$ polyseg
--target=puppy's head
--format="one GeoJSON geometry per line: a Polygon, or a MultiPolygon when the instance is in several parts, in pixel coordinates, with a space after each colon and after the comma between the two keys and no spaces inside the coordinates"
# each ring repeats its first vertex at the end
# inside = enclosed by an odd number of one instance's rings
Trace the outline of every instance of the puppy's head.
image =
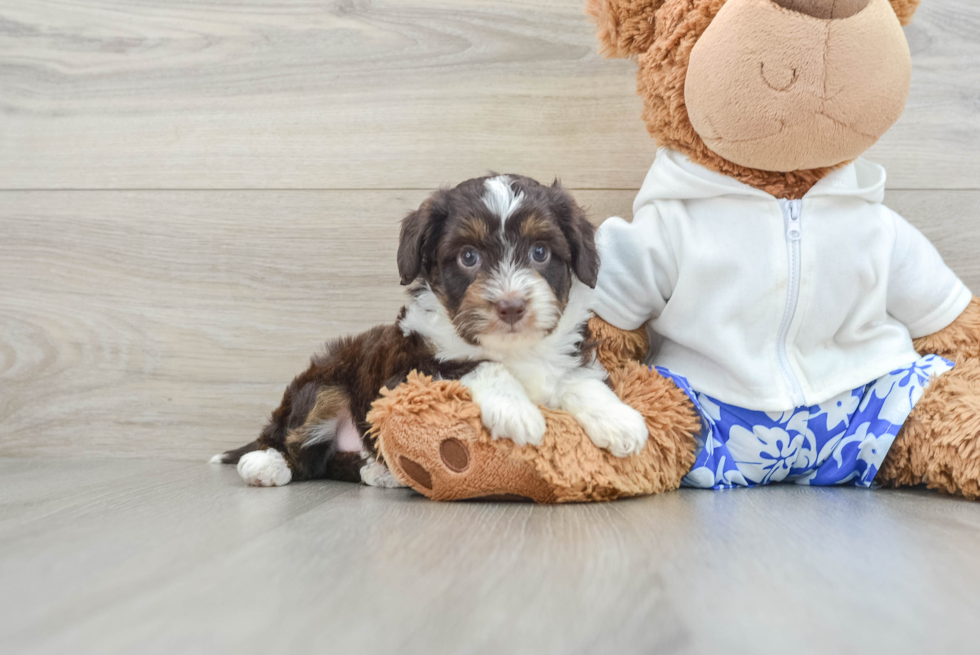
{"type": "Polygon", "coordinates": [[[471,344],[504,343],[544,337],[555,329],[566,306],[575,279],[594,288],[599,267],[593,228],[580,207],[558,183],[546,187],[527,177],[502,175],[468,180],[454,188],[437,191],[403,221],[397,262],[403,285],[422,279],[444,305],[458,335],[471,344]]]}

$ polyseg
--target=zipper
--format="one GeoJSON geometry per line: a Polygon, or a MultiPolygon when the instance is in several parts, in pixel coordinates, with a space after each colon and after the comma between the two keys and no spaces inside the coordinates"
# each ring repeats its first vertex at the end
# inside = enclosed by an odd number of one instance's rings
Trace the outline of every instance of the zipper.
{"type": "Polygon", "coordinates": [[[799,300],[801,269],[801,250],[802,228],[801,218],[802,208],[802,200],[779,200],[783,214],[788,262],[788,277],[786,306],[777,337],[777,356],[784,379],[788,387],[794,407],[802,407],[806,401],[798,379],[790,366],[787,350],[788,334],[794,318],[799,300]]]}

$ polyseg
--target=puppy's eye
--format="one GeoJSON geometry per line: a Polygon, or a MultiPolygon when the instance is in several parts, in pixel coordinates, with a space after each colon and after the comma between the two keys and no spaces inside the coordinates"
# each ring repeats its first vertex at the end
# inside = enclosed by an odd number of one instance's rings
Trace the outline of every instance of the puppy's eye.
{"type": "Polygon", "coordinates": [[[458,260],[461,266],[465,268],[475,268],[480,262],[480,255],[474,248],[464,248],[458,256],[458,260]]]}
{"type": "Polygon", "coordinates": [[[550,250],[545,246],[541,244],[536,244],[531,249],[531,256],[532,260],[538,263],[546,263],[550,258],[550,250]]]}

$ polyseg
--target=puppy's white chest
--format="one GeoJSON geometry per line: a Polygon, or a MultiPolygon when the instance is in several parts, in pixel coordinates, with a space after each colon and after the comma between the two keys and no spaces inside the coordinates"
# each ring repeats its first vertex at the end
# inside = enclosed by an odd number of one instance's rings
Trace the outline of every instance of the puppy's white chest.
{"type": "Polygon", "coordinates": [[[533,403],[551,407],[555,406],[554,398],[556,393],[558,381],[560,376],[553,366],[548,366],[545,362],[538,360],[532,360],[518,363],[507,363],[506,366],[513,376],[519,381],[528,397],[533,403]]]}

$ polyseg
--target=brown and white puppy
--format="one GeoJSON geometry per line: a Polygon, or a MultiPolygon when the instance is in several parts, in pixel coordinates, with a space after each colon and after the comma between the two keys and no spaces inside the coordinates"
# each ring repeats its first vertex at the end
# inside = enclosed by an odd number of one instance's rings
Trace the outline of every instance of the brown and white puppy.
{"type": "Polygon", "coordinates": [[[556,183],[548,187],[522,176],[493,176],[466,181],[454,188],[437,191],[403,221],[397,267],[410,299],[394,325],[380,326],[360,335],[333,341],[287,389],[281,404],[257,441],[213,458],[212,462],[237,463],[240,474],[250,485],[277,486],[296,480],[328,477],[384,486],[396,485],[388,470],[376,461],[372,443],[364,438],[367,412],[383,386],[394,387],[412,370],[447,379],[460,379],[481,409],[482,420],[494,438],[507,437],[519,444],[539,444],[546,430],[538,404],[572,413],[595,443],[620,457],[639,452],[648,437],[645,422],[640,414],[620,401],[605,383],[606,375],[585,339],[590,289],[595,285],[599,264],[592,227],[574,200],[556,183]]]}

